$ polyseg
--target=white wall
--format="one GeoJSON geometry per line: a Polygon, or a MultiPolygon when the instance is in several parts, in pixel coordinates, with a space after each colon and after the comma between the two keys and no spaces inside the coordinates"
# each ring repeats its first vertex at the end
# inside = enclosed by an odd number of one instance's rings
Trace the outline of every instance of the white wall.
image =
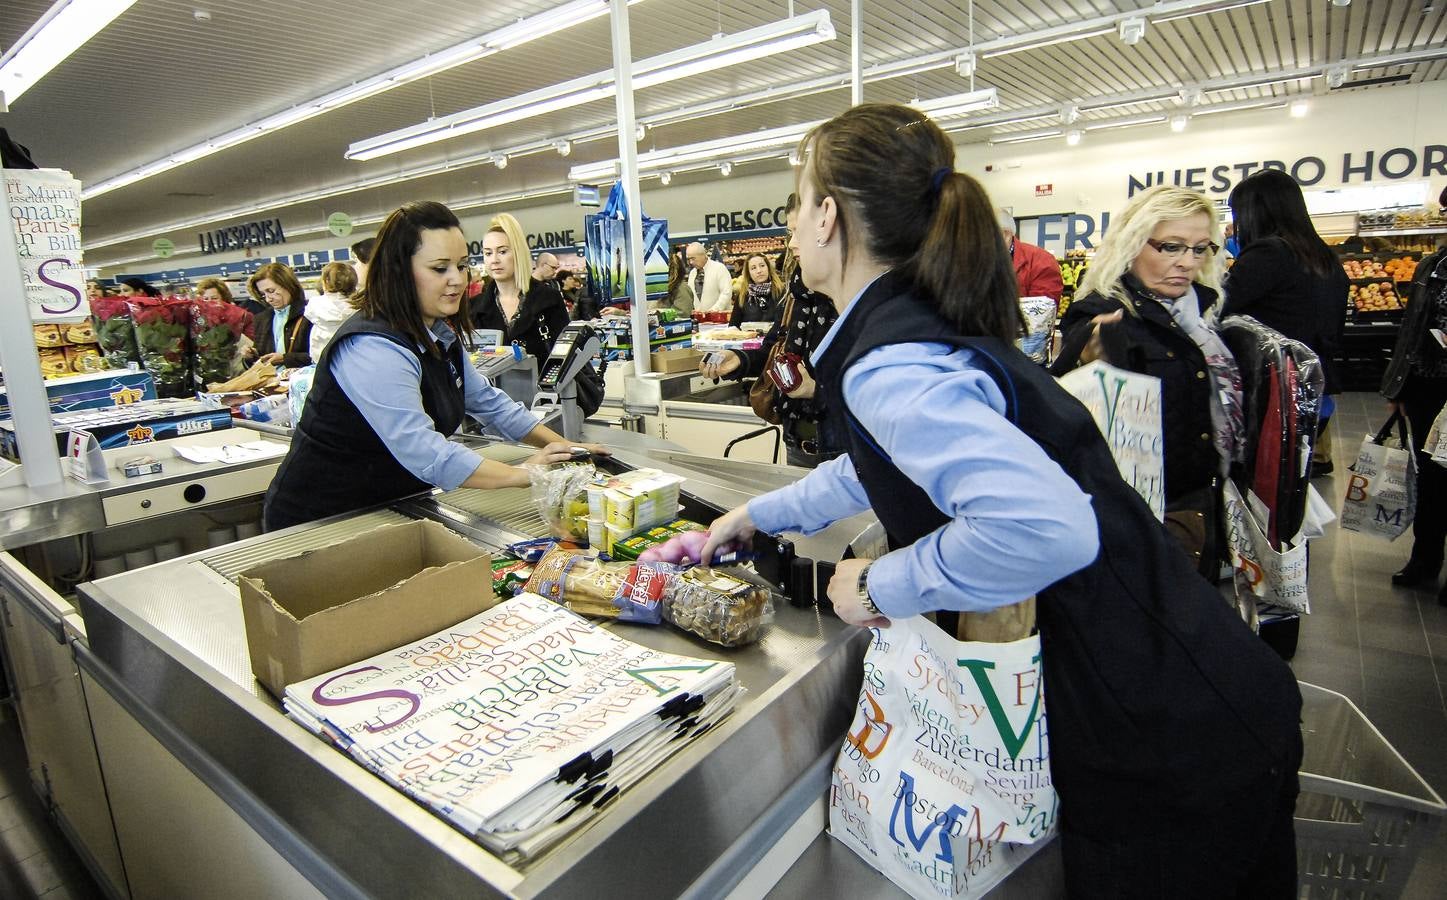
{"type": "MultiPolygon", "coordinates": [[[[1131,180],[1164,173],[1165,183],[1194,180],[1212,197],[1224,200],[1231,187],[1252,168],[1273,160],[1311,181],[1319,171],[1309,157],[1320,161],[1320,181],[1307,190],[1392,181],[1379,169],[1385,154],[1402,147],[1416,158],[1415,168],[1398,180],[1426,180],[1433,199],[1447,182],[1447,171],[1422,175],[1427,157],[1447,168],[1447,81],[1312,97],[1309,116],[1291,119],[1285,109],[1246,111],[1193,117],[1184,133],[1172,133],[1166,123],[1087,133],[1081,144],[1069,148],[1062,137],[1021,144],[966,143],[958,147],[956,167],[980,179],[997,205],[1010,207],[1018,217],[1062,216],[1045,220],[1047,237],[1040,239],[1036,220],[1022,222],[1021,237],[1057,252],[1099,236],[1105,214],[1119,211],[1128,200],[1131,180]],[[1373,173],[1344,173],[1344,161],[1361,167],[1368,153],[1373,154],[1373,173]],[[1036,185],[1053,185],[1052,196],[1036,197],[1036,185]]],[[[793,188],[793,170],[748,174],[746,167],[732,176],[665,188],[655,180],[643,182],[643,206],[649,216],[668,219],[671,236],[717,230],[718,213],[774,211],[793,188]]],[[[538,204],[517,203],[502,207],[517,216],[529,234],[572,230],[581,240],[582,217],[592,211],[552,197],[538,204]]],[[[376,230],[372,225],[345,239],[331,237],[309,238],[259,251],[264,256],[343,247],[376,230]]],[[[240,262],[245,256],[236,252],[133,264],[129,272],[240,262]]],[[[493,210],[462,215],[464,230],[470,241],[480,241],[493,210]]],[[[1410,159],[1400,152],[1386,161],[1399,173],[1410,159]]],[[[170,235],[179,246],[193,246],[196,235],[170,235]]],[[[292,223],[284,209],[278,213],[285,225],[292,223]]]]}

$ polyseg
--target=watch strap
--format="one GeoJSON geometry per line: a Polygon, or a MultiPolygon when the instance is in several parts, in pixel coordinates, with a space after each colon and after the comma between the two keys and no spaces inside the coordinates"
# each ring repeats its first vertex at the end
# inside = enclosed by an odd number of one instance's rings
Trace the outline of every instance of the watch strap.
{"type": "Polygon", "coordinates": [[[883,614],[873,600],[868,591],[868,575],[873,565],[872,561],[860,570],[857,583],[857,590],[861,603],[865,610],[876,616],[882,616],[883,614]]]}

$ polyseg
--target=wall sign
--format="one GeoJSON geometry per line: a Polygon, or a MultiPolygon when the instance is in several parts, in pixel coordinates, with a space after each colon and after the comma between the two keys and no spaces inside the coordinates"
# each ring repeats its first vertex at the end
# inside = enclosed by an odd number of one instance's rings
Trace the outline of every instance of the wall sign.
{"type": "Polygon", "coordinates": [[[773,207],[706,213],[704,217],[705,233],[709,233],[761,229],[786,229],[786,206],[773,207]]]}
{"type": "Polygon", "coordinates": [[[238,250],[266,245],[273,245],[285,243],[286,239],[280,218],[252,222],[201,233],[198,236],[200,251],[204,254],[238,250]]]}
{"type": "Polygon", "coordinates": [[[541,249],[570,248],[575,247],[579,243],[574,228],[561,231],[545,232],[527,235],[526,239],[530,249],[541,249]]]}
{"type": "Polygon", "coordinates": [[[1037,184],[1035,187],[1035,197],[1046,197],[1053,196],[1053,184],[1037,184]]]}
{"type": "Polygon", "coordinates": [[[154,255],[160,258],[169,258],[174,254],[175,248],[174,242],[166,238],[158,238],[152,242],[152,248],[154,255]]]}
{"type": "Polygon", "coordinates": [[[1287,172],[1303,187],[1309,187],[1322,182],[1330,174],[1338,175],[1337,182],[1345,184],[1447,175],[1447,145],[1433,144],[1417,150],[1403,146],[1382,151],[1370,150],[1344,153],[1339,161],[1308,155],[1290,162],[1279,160],[1254,161],[1148,172],[1128,175],[1128,196],[1156,185],[1172,184],[1219,195],[1228,194],[1238,182],[1259,170],[1274,169],[1287,172]]]}
{"type": "Polygon", "coordinates": [[[335,236],[342,237],[350,235],[354,229],[354,224],[352,219],[347,213],[337,212],[332,214],[328,217],[327,224],[329,232],[335,236]]]}

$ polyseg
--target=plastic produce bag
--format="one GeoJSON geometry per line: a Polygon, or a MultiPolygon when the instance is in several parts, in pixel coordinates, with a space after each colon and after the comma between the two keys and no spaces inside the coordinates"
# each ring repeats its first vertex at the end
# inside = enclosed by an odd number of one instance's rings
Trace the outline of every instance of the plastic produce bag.
{"type": "Polygon", "coordinates": [[[313,384],[316,368],[314,364],[293,370],[289,379],[288,398],[291,420],[295,424],[299,425],[301,421],[305,403],[313,384]]]}
{"type": "Polygon", "coordinates": [[[184,397],[194,395],[190,380],[189,335],[190,306],[188,301],[133,297],[128,300],[142,367],[151,374],[155,383],[158,396],[164,398],[184,397]]]}
{"type": "Polygon", "coordinates": [[[208,384],[224,382],[240,374],[244,368],[241,356],[242,340],[252,327],[252,314],[240,306],[222,301],[199,299],[191,302],[189,321],[190,341],[194,356],[193,377],[197,391],[203,391],[208,384]]]}
{"type": "Polygon", "coordinates": [[[91,307],[96,323],[96,336],[102,354],[109,368],[123,370],[140,361],[128,298],[116,297],[103,297],[91,301],[91,307]]]}
{"type": "Polygon", "coordinates": [[[583,543],[588,542],[588,486],[596,478],[596,470],[591,463],[564,463],[550,466],[532,465],[525,467],[529,470],[532,497],[542,517],[548,524],[554,536],[567,540],[583,543]]]}
{"type": "Polygon", "coordinates": [[[1049,297],[1025,297],[1020,299],[1020,308],[1026,324],[1025,334],[1017,342],[1017,346],[1036,363],[1043,365],[1049,364],[1057,315],[1057,302],[1049,297]]]}

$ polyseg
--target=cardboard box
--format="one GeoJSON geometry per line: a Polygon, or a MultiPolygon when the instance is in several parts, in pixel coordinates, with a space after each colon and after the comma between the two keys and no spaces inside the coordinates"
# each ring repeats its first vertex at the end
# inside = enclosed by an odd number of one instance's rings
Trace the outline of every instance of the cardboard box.
{"type": "Polygon", "coordinates": [[[691,348],[687,349],[668,350],[650,353],[649,361],[651,371],[662,373],[676,373],[696,370],[704,354],[700,351],[691,348]]]}
{"type": "Polygon", "coordinates": [[[492,588],[490,554],[437,522],[415,521],[404,524],[382,526],[347,540],[291,558],[271,561],[240,573],[238,580],[253,673],[272,693],[281,698],[286,686],[420,639],[481,612],[498,602],[492,588]]]}

